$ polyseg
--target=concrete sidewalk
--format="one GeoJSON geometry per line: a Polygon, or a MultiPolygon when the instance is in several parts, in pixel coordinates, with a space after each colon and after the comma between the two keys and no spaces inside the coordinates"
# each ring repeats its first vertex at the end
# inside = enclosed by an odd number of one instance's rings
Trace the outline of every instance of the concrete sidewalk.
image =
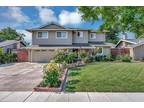
{"type": "Polygon", "coordinates": [[[67,93],[63,93],[45,92],[0,92],[0,101],[3,102],[144,102],[144,93],[107,93],[89,92],[85,92],[67,93]]]}

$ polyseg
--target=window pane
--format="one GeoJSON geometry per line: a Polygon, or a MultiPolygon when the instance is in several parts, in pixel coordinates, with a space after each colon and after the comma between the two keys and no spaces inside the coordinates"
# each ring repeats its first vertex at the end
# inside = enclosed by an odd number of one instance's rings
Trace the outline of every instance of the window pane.
{"type": "Polygon", "coordinates": [[[38,38],[48,38],[48,33],[46,32],[38,32],[38,38]]]}
{"type": "Polygon", "coordinates": [[[77,36],[79,37],[83,37],[83,32],[77,32],[77,36]]]}
{"type": "Polygon", "coordinates": [[[91,33],[91,39],[95,39],[96,38],[95,33],[91,33]]]}
{"type": "Polygon", "coordinates": [[[66,32],[62,32],[62,37],[66,38],[64,37],[66,37],[66,32]]]}
{"type": "Polygon", "coordinates": [[[42,37],[47,38],[47,32],[42,32],[42,37]]]}
{"type": "Polygon", "coordinates": [[[38,37],[41,38],[42,36],[42,32],[38,32],[38,37]]]}
{"type": "Polygon", "coordinates": [[[66,32],[57,32],[57,37],[60,38],[68,38],[66,36],[66,32]]]}
{"type": "Polygon", "coordinates": [[[57,32],[57,37],[61,37],[61,32],[57,32]]]}

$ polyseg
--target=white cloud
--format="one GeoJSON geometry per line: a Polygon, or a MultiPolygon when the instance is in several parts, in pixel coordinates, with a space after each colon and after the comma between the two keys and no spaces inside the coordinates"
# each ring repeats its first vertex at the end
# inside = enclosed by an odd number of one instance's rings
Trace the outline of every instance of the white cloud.
{"type": "Polygon", "coordinates": [[[61,25],[72,24],[78,24],[82,22],[81,13],[80,15],[77,11],[71,12],[64,10],[59,14],[59,22],[61,25]]]}
{"type": "Polygon", "coordinates": [[[6,13],[3,13],[3,16],[9,18],[7,19],[13,20],[19,23],[26,22],[30,21],[29,20],[29,17],[25,15],[22,11],[20,7],[8,7],[8,9],[6,13]]]}
{"type": "Polygon", "coordinates": [[[36,8],[39,12],[39,17],[42,23],[48,23],[53,22],[57,22],[57,19],[55,15],[53,14],[55,14],[54,11],[47,7],[36,7],[36,8]]]}

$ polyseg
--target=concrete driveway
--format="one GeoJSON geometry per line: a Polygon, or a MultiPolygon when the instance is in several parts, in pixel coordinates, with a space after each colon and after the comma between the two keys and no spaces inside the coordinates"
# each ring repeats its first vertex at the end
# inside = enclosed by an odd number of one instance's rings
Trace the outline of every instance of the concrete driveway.
{"type": "Polygon", "coordinates": [[[37,63],[32,63],[25,62],[21,63],[15,63],[0,65],[0,91],[32,91],[34,87],[40,83],[42,79],[42,68],[43,64],[37,63]]]}

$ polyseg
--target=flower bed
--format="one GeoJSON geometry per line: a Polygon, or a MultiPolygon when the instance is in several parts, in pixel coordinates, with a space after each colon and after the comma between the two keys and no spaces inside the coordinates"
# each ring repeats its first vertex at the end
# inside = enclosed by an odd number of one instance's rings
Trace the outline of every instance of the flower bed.
{"type": "Polygon", "coordinates": [[[64,70],[61,74],[59,78],[60,82],[58,86],[52,87],[48,86],[44,87],[41,86],[41,84],[34,88],[34,91],[41,92],[61,92],[63,90],[65,82],[66,82],[66,80],[68,69],[67,68],[65,69],[64,70]]]}

